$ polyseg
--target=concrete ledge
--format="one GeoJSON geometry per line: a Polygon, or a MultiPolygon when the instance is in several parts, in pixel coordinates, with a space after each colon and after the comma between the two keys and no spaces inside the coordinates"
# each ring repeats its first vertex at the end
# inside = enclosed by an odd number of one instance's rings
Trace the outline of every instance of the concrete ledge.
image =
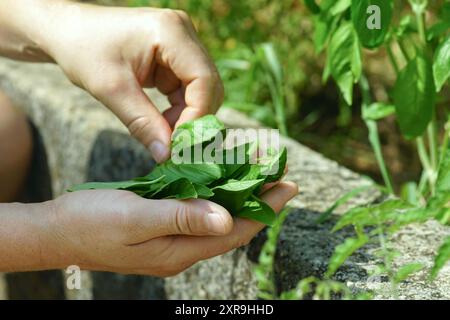
{"type": "MultiPolygon", "coordinates": [[[[24,64],[0,58],[0,89],[6,91],[13,99],[30,117],[42,137],[48,159],[49,172],[54,196],[60,195],[70,186],[88,180],[117,180],[129,178],[149,171],[153,165],[146,150],[128,136],[124,127],[112,114],[84,92],[70,84],[57,67],[50,65],[24,64]]],[[[292,288],[299,279],[312,275],[321,276],[326,269],[327,261],[335,246],[351,233],[349,229],[333,235],[329,232],[334,220],[318,226],[315,222],[318,214],[326,209],[339,197],[354,188],[368,183],[359,176],[290,139],[282,139],[289,151],[289,171],[288,178],[299,183],[302,192],[290,204],[295,210],[288,218],[280,237],[275,268],[277,283],[280,290],[292,288]]],[[[163,280],[150,277],[126,276],[103,273],[84,273],[84,289],[79,292],[66,292],[66,298],[127,298],[144,299],[161,298],[178,299],[232,299],[255,298],[257,293],[252,268],[264,237],[262,233],[249,246],[207,261],[202,261],[180,275],[163,280]]],[[[430,267],[432,257],[443,236],[450,233],[438,224],[432,222],[421,226],[411,226],[398,233],[393,244],[402,253],[399,262],[420,261],[430,267]]],[[[376,266],[377,260],[373,255],[373,247],[358,251],[341,269],[336,276],[355,290],[376,289],[378,298],[392,298],[386,279],[369,277],[368,272],[376,266]]],[[[413,282],[405,282],[400,287],[400,296],[404,298],[450,299],[450,271],[447,267],[435,283],[431,284],[426,282],[424,273],[417,274],[413,282]]],[[[229,126],[242,127],[259,125],[234,111],[224,109],[219,112],[219,117],[229,126]]],[[[346,207],[375,201],[380,195],[373,189],[351,201],[346,207]]],[[[5,297],[5,284],[0,281],[0,299],[5,297]]],[[[156,104],[163,105],[164,101],[151,92],[156,104]]],[[[346,209],[342,207],[337,214],[346,209]]]]}

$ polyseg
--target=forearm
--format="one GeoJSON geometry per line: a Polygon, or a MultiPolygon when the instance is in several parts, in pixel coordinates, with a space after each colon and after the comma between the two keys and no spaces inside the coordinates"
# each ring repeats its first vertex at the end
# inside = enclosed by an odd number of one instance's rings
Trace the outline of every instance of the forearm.
{"type": "Polygon", "coordinates": [[[56,30],[55,22],[62,7],[69,5],[76,5],[64,0],[0,0],[0,55],[19,60],[38,62],[52,62],[53,60],[47,50],[48,42],[52,36],[52,32],[56,30]]]}
{"type": "Polygon", "coordinates": [[[55,236],[53,236],[51,218],[52,215],[50,202],[38,204],[22,204],[18,203],[6,204],[0,204],[0,272],[40,270],[62,268],[61,258],[58,253],[55,236]]]}

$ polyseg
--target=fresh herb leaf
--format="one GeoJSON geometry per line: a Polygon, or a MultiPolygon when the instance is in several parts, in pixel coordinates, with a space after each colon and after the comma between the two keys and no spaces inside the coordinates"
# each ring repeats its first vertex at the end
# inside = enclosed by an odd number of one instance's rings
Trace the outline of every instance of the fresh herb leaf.
{"type": "Polygon", "coordinates": [[[245,202],[241,210],[236,214],[238,217],[251,219],[252,220],[258,221],[267,225],[272,226],[276,220],[276,215],[272,208],[264,202],[256,197],[252,195],[251,200],[245,202]]]}
{"type": "Polygon", "coordinates": [[[200,144],[213,140],[218,134],[222,132],[225,128],[224,124],[219,121],[214,115],[208,115],[194,121],[187,122],[179,126],[175,132],[172,138],[172,147],[173,149],[177,148],[181,150],[200,144]]]}
{"type": "Polygon", "coordinates": [[[393,1],[389,0],[352,0],[352,21],[360,41],[364,47],[371,49],[378,47],[383,44],[389,29],[392,18],[393,6],[393,1]],[[378,21],[380,25],[376,25],[378,21]]]}
{"type": "Polygon", "coordinates": [[[438,48],[434,58],[433,71],[436,90],[438,92],[441,90],[445,83],[450,77],[450,34],[445,40],[438,48]]]}
{"type": "Polygon", "coordinates": [[[122,181],[116,182],[90,182],[72,187],[67,191],[71,192],[84,190],[105,189],[114,189],[129,190],[136,189],[134,190],[144,189],[148,188],[150,185],[155,184],[159,182],[166,177],[162,175],[162,176],[149,180],[150,179],[143,180],[139,180],[143,178],[135,180],[122,181]]]}
{"type": "Polygon", "coordinates": [[[150,198],[155,199],[180,199],[180,200],[184,199],[197,198],[198,194],[194,186],[191,181],[186,178],[180,178],[169,182],[164,185],[157,191],[151,194],[150,198]]]}
{"type": "Polygon", "coordinates": [[[404,136],[408,138],[413,138],[422,135],[431,120],[435,103],[435,90],[431,62],[425,57],[419,55],[408,63],[399,75],[394,90],[393,97],[400,128],[404,136]]]}
{"type": "Polygon", "coordinates": [[[252,195],[253,191],[263,184],[264,180],[259,178],[258,180],[236,181],[230,181],[224,185],[218,186],[212,189],[214,195],[211,200],[223,206],[232,213],[235,214],[241,209],[247,199],[252,195]]]}
{"type": "Polygon", "coordinates": [[[209,184],[224,176],[224,169],[221,165],[212,163],[206,163],[192,164],[188,163],[174,164],[170,159],[164,163],[156,167],[147,177],[150,179],[155,179],[161,176],[165,176],[164,181],[169,182],[175,180],[181,177],[185,177],[194,183],[205,184],[209,184]]]}

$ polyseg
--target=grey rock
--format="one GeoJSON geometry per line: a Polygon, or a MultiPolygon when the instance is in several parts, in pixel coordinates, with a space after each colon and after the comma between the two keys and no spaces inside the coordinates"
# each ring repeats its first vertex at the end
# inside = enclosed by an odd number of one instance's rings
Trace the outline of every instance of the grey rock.
{"type": "MultiPolygon", "coordinates": [[[[152,168],[153,163],[145,149],[128,136],[124,127],[114,116],[86,93],[70,84],[57,67],[50,65],[23,64],[0,59],[0,88],[8,93],[19,107],[25,110],[39,130],[45,146],[54,197],[62,194],[69,186],[89,180],[118,180],[144,174],[152,168]]],[[[290,139],[284,138],[281,142],[287,146],[289,154],[289,172],[286,179],[296,181],[300,187],[300,194],[288,204],[294,208],[283,227],[278,243],[275,267],[277,285],[279,290],[291,289],[300,279],[311,275],[322,276],[327,267],[327,262],[335,246],[352,234],[352,229],[346,229],[334,234],[329,231],[339,215],[351,206],[367,204],[380,199],[380,194],[373,188],[355,198],[337,210],[331,220],[320,225],[315,222],[319,214],[328,208],[339,197],[356,187],[371,184],[367,180],[332,161],[290,139]]],[[[209,260],[200,262],[181,274],[164,280],[150,277],[127,276],[101,273],[84,273],[84,289],[80,292],[66,292],[67,298],[106,298],[233,299],[256,298],[257,292],[256,282],[252,270],[265,237],[263,231],[250,245],[209,260]]],[[[345,263],[336,275],[336,279],[343,281],[355,291],[376,290],[376,299],[390,299],[396,297],[407,299],[450,299],[450,267],[446,267],[435,282],[429,283],[426,279],[426,272],[420,272],[411,280],[400,284],[397,294],[393,293],[386,279],[369,275],[378,262],[374,254],[377,247],[373,245],[359,251],[345,263]]],[[[399,265],[407,262],[421,261],[429,268],[432,264],[432,257],[443,238],[449,234],[449,230],[434,222],[418,226],[414,225],[403,229],[392,240],[395,248],[402,253],[395,263],[399,265]]],[[[259,124],[230,109],[222,109],[218,116],[230,127],[259,127],[259,124]]],[[[150,90],[149,95],[161,109],[167,108],[167,101],[150,90]]]]}

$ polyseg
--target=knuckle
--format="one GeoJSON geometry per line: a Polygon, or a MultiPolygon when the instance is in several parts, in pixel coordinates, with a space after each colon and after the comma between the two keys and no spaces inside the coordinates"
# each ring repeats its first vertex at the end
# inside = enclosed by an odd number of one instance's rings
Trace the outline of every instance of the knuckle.
{"type": "Polygon", "coordinates": [[[126,125],[131,135],[139,140],[142,140],[146,135],[144,134],[148,132],[146,129],[151,126],[152,122],[151,118],[147,116],[138,116],[134,118],[128,123],[126,125]]]}
{"type": "Polygon", "coordinates": [[[175,212],[174,219],[173,224],[174,222],[174,227],[177,232],[181,234],[192,234],[193,232],[192,227],[190,223],[189,218],[187,206],[183,205],[178,205],[177,208],[175,212]]]}
{"type": "Polygon", "coordinates": [[[96,76],[88,80],[86,85],[87,89],[94,97],[98,98],[109,97],[123,90],[124,88],[124,84],[122,78],[117,76],[112,76],[105,79],[98,79],[96,76]]]}
{"type": "Polygon", "coordinates": [[[164,23],[175,24],[183,24],[183,19],[181,15],[181,14],[178,13],[177,10],[169,9],[163,9],[161,12],[161,18],[163,22],[164,25],[164,23]]]}
{"type": "Polygon", "coordinates": [[[186,11],[182,10],[175,10],[175,11],[181,18],[183,20],[187,22],[190,21],[190,18],[186,11]]]}

